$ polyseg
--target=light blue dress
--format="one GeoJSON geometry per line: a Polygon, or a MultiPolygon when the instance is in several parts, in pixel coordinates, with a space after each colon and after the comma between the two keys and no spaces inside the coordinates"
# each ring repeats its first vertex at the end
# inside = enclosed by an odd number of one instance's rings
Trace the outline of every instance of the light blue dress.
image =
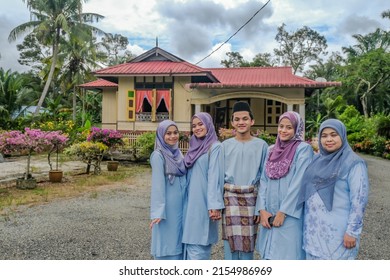
{"type": "Polygon", "coordinates": [[[356,258],[358,253],[359,247],[360,235],[362,231],[364,211],[368,200],[369,186],[367,169],[365,163],[358,163],[342,178],[336,182],[332,210],[328,211],[316,191],[305,203],[304,232],[304,250],[315,259],[320,259],[339,260],[337,259],[351,260],[356,258]],[[356,247],[348,249],[343,246],[343,239],[345,233],[353,237],[357,238],[356,247]]]}
{"type": "Polygon", "coordinates": [[[246,142],[239,141],[234,138],[231,138],[223,142],[225,158],[225,177],[224,182],[235,185],[243,185],[248,186],[254,184],[255,181],[258,175],[259,170],[264,167],[265,158],[268,146],[264,140],[255,137],[251,140],[246,142]]]}
{"type": "Polygon", "coordinates": [[[152,229],[151,254],[157,259],[182,259],[183,248],[181,238],[182,240],[182,225],[186,183],[186,176],[176,176],[172,185],[168,180],[168,178],[164,173],[164,167],[165,163],[162,154],[158,151],[154,151],[151,156],[150,161],[152,168],[152,179],[151,202],[150,217],[151,219],[160,218],[163,220],[158,224],[154,224],[152,229]]]}
{"type": "Polygon", "coordinates": [[[208,246],[218,242],[218,228],[219,222],[210,220],[208,210],[224,208],[223,197],[223,157],[222,146],[220,142],[215,142],[211,147],[209,152],[200,156],[188,171],[187,176],[188,185],[187,190],[188,191],[185,209],[183,236],[182,242],[186,244],[208,246]]]}
{"type": "MultiPolygon", "coordinates": [[[[250,141],[241,142],[233,138],[226,140],[222,143],[224,148],[225,162],[225,175],[224,182],[230,184],[238,186],[244,186],[257,185],[258,181],[259,181],[261,172],[265,165],[265,161],[268,145],[263,139],[253,137],[250,141]]],[[[226,236],[224,238],[224,258],[227,260],[249,260],[253,259],[253,252],[232,251],[226,236]]],[[[241,232],[242,229],[236,227],[236,232],[241,232]]],[[[252,216],[256,213],[248,213],[248,216],[252,216]]],[[[253,229],[255,231],[258,229],[256,224],[253,229]]],[[[254,207],[252,211],[256,211],[254,207]]],[[[253,238],[257,238],[255,234],[253,238]]]]}
{"type": "Polygon", "coordinates": [[[303,211],[301,207],[298,211],[296,207],[299,193],[304,172],[312,160],[313,156],[313,148],[308,144],[302,141],[298,146],[291,164],[290,169],[286,176],[279,179],[269,179],[264,169],[261,177],[260,188],[256,204],[256,211],[265,210],[274,215],[279,211],[285,213],[286,217],[282,226],[269,229],[260,226],[256,248],[260,254],[262,259],[281,260],[294,260],[305,259],[305,253],[302,248],[302,242],[303,234],[302,230],[303,222],[303,211]]]}

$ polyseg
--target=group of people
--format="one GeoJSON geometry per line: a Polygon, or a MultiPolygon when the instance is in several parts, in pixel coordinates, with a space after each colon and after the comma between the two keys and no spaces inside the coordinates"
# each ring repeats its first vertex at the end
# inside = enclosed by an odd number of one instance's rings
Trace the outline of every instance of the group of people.
{"type": "Polygon", "coordinates": [[[253,112],[247,102],[236,102],[233,107],[231,123],[235,131],[235,136],[222,142],[218,140],[211,116],[203,112],[194,115],[191,122],[192,130],[188,151],[184,157],[178,146],[179,132],[176,124],[169,120],[161,122],[157,128],[155,147],[150,159],[152,170],[151,209],[151,220],[150,227],[152,231],[151,252],[155,260],[206,260],[211,259],[212,246],[219,241],[219,227],[222,223],[222,237],[224,244],[224,260],[252,260],[257,249],[262,259],[278,260],[325,259],[355,259],[358,253],[360,236],[363,224],[363,217],[368,198],[369,186],[366,162],[355,154],[349,145],[344,124],[337,119],[328,119],[321,124],[319,132],[319,154],[314,154],[312,147],[304,141],[304,124],[299,114],[292,111],[285,112],[279,119],[276,143],[270,146],[263,140],[251,135],[251,128],[254,124],[253,112]]]}

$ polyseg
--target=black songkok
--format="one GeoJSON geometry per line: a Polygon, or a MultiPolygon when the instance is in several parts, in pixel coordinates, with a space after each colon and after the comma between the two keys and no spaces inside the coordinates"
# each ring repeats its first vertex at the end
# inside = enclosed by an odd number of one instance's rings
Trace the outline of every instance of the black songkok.
{"type": "Polygon", "coordinates": [[[233,113],[240,111],[246,111],[252,113],[251,110],[251,109],[248,103],[243,101],[238,101],[240,102],[236,102],[233,107],[233,113]]]}

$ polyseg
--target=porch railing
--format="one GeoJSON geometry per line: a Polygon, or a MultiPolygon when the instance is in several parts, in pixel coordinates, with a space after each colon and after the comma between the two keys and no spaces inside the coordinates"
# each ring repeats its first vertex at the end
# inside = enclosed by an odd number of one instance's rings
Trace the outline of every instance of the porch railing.
{"type": "MultiPolygon", "coordinates": [[[[126,143],[131,146],[134,146],[136,143],[136,139],[145,132],[141,132],[137,131],[137,132],[130,131],[130,132],[123,133],[123,137],[125,138],[125,141],[129,141],[126,143]]],[[[184,154],[188,151],[189,145],[189,141],[187,140],[180,140],[179,143],[179,148],[182,152],[184,154]]]]}
{"type": "MultiPolygon", "coordinates": [[[[136,113],[136,121],[144,122],[148,122],[152,121],[152,119],[151,112],[139,112],[141,113],[136,113]]],[[[159,112],[161,113],[156,113],[156,121],[158,122],[169,119],[169,113],[163,113],[159,112]]]]}

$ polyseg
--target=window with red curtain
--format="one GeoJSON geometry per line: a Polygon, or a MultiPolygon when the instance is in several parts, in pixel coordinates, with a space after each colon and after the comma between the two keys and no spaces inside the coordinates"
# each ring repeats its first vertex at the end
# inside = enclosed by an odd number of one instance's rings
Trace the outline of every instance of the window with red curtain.
{"type": "Polygon", "coordinates": [[[142,112],[143,107],[143,103],[145,99],[146,99],[148,103],[152,106],[152,90],[137,90],[136,93],[136,111],[137,113],[142,112]]]}
{"type": "Polygon", "coordinates": [[[171,104],[170,95],[170,91],[169,89],[167,90],[157,90],[157,100],[156,105],[158,109],[159,106],[163,99],[164,100],[165,106],[167,109],[169,113],[171,104]]]}

